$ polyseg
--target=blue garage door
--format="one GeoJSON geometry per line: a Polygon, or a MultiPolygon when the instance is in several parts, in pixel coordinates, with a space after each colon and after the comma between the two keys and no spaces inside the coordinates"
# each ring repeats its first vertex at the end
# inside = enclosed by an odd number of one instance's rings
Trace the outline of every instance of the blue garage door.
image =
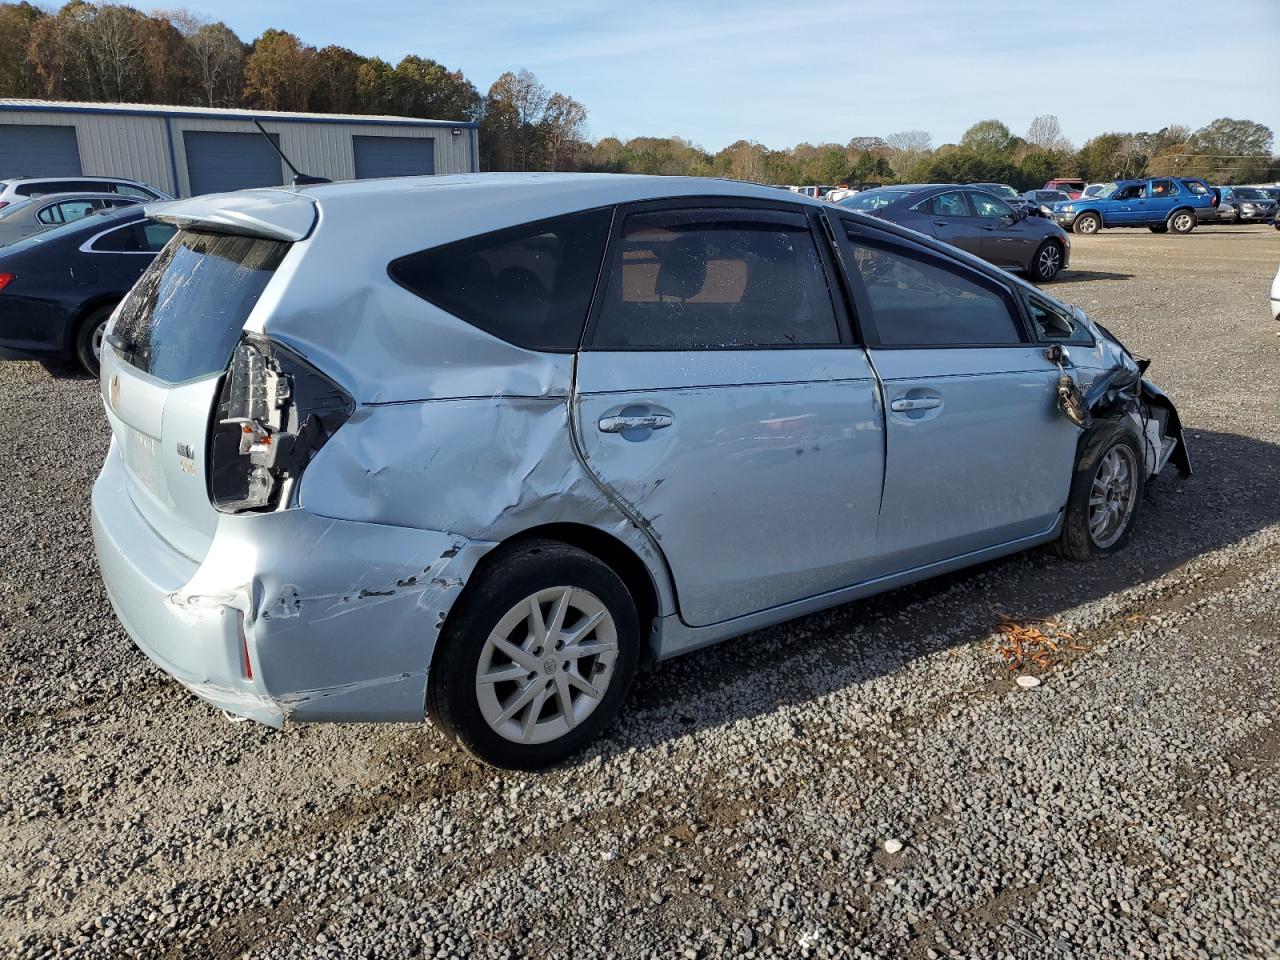
{"type": "Polygon", "coordinates": [[[23,176],[31,177],[81,175],[82,171],[75,128],[71,126],[27,125],[0,124],[0,178],[23,176]]]}
{"type": "Polygon", "coordinates": [[[356,178],[390,177],[434,174],[434,138],[425,138],[366,136],[353,136],[356,178]]]}
{"type": "MultiPolygon", "coordinates": [[[[251,187],[276,186],[285,183],[281,158],[261,134],[196,131],[184,131],[183,136],[191,195],[225,192],[251,187]]],[[[273,134],[271,139],[278,144],[278,137],[273,134]]]]}

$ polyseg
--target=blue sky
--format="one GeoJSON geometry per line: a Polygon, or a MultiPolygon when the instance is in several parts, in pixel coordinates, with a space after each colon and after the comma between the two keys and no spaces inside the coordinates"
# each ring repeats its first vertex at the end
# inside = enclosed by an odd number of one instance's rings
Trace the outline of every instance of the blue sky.
{"type": "Polygon", "coordinates": [[[356,7],[348,0],[222,1],[202,7],[194,0],[193,11],[224,21],[247,41],[270,25],[289,30],[317,47],[335,43],[394,62],[411,52],[463,70],[482,93],[503,70],[528,67],[549,87],[571,94],[588,106],[590,136],[680,135],[713,150],[742,137],[777,147],[918,129],[930,131],[935,145],[954,141],[976,120],[998,117],[1020,135],[1038,113],[1055,113],[1074,144],[1105,130],[1153,130],[1177,121],[1196,127],[1221,115],[1256,120],[1280,133],[1280,0],[1222,0],[1211,5],[1187,0],[1078,0],[1058,3],[1041,0],[881,0],[875,3],[825,0],[633,0],[629,2],[456,0],[387,0],[356,7]]]}

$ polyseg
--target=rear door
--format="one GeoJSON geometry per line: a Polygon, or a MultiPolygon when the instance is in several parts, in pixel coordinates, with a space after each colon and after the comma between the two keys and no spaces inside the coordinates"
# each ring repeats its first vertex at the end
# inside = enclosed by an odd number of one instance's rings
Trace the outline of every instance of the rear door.
{"type": "Polygon", "coordinates": [[[830,252],[803,207],[787,204],[739,205],[713,200],[620,207],[584,347],[576,365],[575,426],[586,463],[611,495],[651,532],[673,570],[683,620],[705,626],[865,580],[872,565],[883,461],[883,434],[876,382],[864,351],[854,344],[834,285],[830,252]]]}
{"type": "Polygon", "coordinates": [[[1020,306],[1009,288],[988,275],[917,245],[849,221],[842,237],[861,325],[875,369],[883,382],[887,411],[886,466],[877,544],[889,569],[896,572],[1040,534],[1052,528],[1067,498],[1078,432],[1056,409],[1057,371],[1027,333],[1020,306]]]}
{"type": "MultiPolygon", "coordinates": [[[[219,517],[209,500],[205,469],[207,433],[219,383],[245,322],[290,244],[281,241],[183,231],[156,258],[122,304],[109,327],[102,357],[101,387],[115,443],[126,466],[128,496],[150,524],[175,550],[196,561],[204,557],[219,517]]],[[[145,239],[147,226],[165,227],[142,220],[138,225],[145,239]]]]}
{"type": "Polygon", "coordinates": [[[954,190],[938,194],[921,202],[915,209],[927,217],[928,228],[936,238],[966,251],[976,256],[982,256],[983,234],[980,224],[974,214],[967,195],[968,191],[954,190]]]}
{"type": "Polygon", "coordinates": [[[1176,180],[1168,178],[1159,178],[1150,181],[1148,191],[1149,195],[1142,210],[1142,216],[1138,222],[1155,223],[1164,221],[1176,206],[1183,205],[1185,200],[1176,180]]]}

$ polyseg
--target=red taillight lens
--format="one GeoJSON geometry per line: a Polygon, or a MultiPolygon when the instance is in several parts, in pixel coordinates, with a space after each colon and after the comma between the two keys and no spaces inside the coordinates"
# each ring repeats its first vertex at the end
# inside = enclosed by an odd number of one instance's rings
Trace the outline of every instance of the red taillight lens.
{"type": "Polygon", "coordinates": [[[1,209],[9,205],[11,203],[8,201],[0,201],[0,209],[1,209]]]}
{"type": "Polygon", "coordinates": [[[7,286],[7,285],[15,279],[14,275],[10,273],[0,273],[0,291],[3,291],[7,286]]]}

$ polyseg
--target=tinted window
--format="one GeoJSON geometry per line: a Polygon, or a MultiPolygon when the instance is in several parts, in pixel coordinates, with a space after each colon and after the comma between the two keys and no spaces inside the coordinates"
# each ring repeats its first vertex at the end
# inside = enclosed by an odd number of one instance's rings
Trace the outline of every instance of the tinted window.
{"type": "Polygon", "coordinates": [[[934,260],[901,250],[869,245],[852,238],[854,263],[862,278],[872,310],[879,343],[891,346],[926,346],[1012,344],[1023,342],[1007,296],[984,284],[973,275],[962,275],[934,260]]]}
{"type": "Polygon", "coordinates": [[[873,189],[850,196],[839,201],[839,205],[856,210],[872,211],[907,198],[912,195],[912,191],[908,190],[882,189],[873,189]]]}
{"type": "Polygon", "coordinates": [[[1081,324],[1066,309],[1033,297],[1029,299],[1030,313],[1039,335],[1042,339],[1061,342],[1092,345],[1094,339],[1087,329],[1081,324]]]}
{"type": "Polygon", "coordinates": [[[1176,185],[1172,180],[1165,179],[1153,180],[1151,185],[1153,197],[1165,197],[1178,195],[1179,191],[1176,185]]]}
{"type": "Polygon", "coordinates": [[[949,191],[928,199],[919,205],[919,209],[930,216],[947,217],[968,217],[973,215],[969,208],[964,191],[949,191]]]}
{"type": "Polygon", "coordinates": [[[700,349],[838,344],[838,329],[819,254],[804,216],[790,213],[723,209],[695,209],[628,215],[621,238],[611,253],[608,284],[593,340],[595,348],[700,349]]]}
{"type": "Polygon", "coordinates": [[[155,193],[142,188],[127,184],[115,184],[110,186],[112,191],[123,196],[139,198],[146,200],[158,199],[155,193]]]}
{"type": "Polygon", "coordinates": [[[182,232],[177,241],[156,257],[125,300],[112,331],[128,344],[127,361],[158,378],[175,384],[221,371],[227,364],[246,320],[290,245],[284,242],[249,237],[182,232]]]}
{"type": "Polygon", "coordinates": [[[977,216],[981,218],[989,218],[998,219],[1004,217],[1010,217],[1014,214],[1012,208],[1004,202],[991,195],[977,192],[969,193],[969,199],[977,216]]]}
{"type": "Polygon", "coordinates": [[[77,192],[94,192],[102,188],[102,184],[88,181],[38,181],[20,185],[16,189],[16,193],[26,196],[38,196],[54,193],[77,192]]]}
{"type": "Polygon", "coordinates": [[[171,226],[148,220],[139,220],[107,232],[92,242],[90,249],[96,252],[119,253],[153,253],[160,250],[176,230],[171,226]]]}
{"type": "Polygon", "coordinates": [[[536,350],[572,350],[577,348],[595,284],[612,214],[606,208],[555,218],[479,236],[402,257],[389,265],[390,276],[410,291],[480,329],[523,347],[536,350]]]}

